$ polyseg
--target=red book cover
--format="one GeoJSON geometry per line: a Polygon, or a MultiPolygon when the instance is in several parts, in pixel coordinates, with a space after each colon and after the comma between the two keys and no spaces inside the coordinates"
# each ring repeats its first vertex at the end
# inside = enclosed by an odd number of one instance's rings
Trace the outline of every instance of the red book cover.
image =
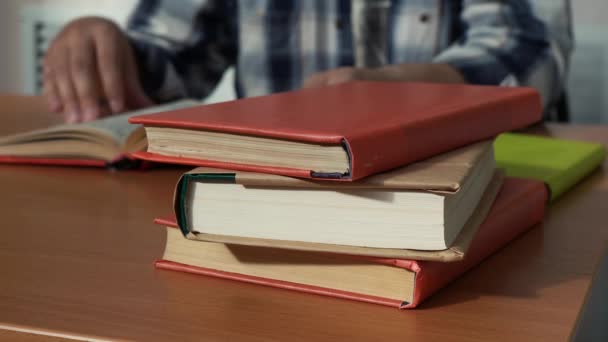
{"type": "MultiPolygon", "coordinates": [[[[324,145],[343,145],[350,161],[349,172],[338,179],[353,180],[391,169],[478,141],[490,138],[502,132],[522,128],[541,119],[542,109],[538,93],[531,88],[513,88],[468,85],[357,81],[323,88],[306,89],[152,114],[132,117],[129,122],[151,126],[201,130],[279,139],[324,145]]],[[[217,160],[205,160],[167,156],[148,152],[138,152],[135,156],[146,160],[256,172],[282,174],[287,176],[312,178],[317,176],[309,170],[222,162],[217,160]]]]}
{"type": "Polygon", "coordinates": [[[76,158],[72,159],[66,158],[43,158],[31,157],[9,156],[0,156],[0,164],[32,165],[45,166],[57,166],[80,167],[116,168],[121,169],[128,168],[145,169],[150,167],[150,163],[146,162],[142,163],[142,161],[133,157],[132,154],[124,154],[116,157],[113,161],[107,162],[103,160],[91,159],[80,159],[76,158]]]}
{"type": "Polygon", "coordinates": [[[69,166],[92,167],[105,167],[107,163],[101,160],[87,159],[69,159],[47,158],[24,157],[14,156],[0,156],[0,164],[8,164],[31,165],[61,166],[69,166]]]}
{"type": "MultiPolygon", "coordinates": [[[[393,298],[382,298],[361,294],[283,281],[275,279],[270,279],[181,264],[165,260],[159,260],[154,264],[158,268],[192,273],[305,292],[398,307],[402,309],[414,308],[434,293],[503,247],[512,240],[532,227],[543,219],[548,198],[548,193],[544,183],[537,181],[512,178],[507,178],[488,216],[479,229],[464,259],[458,262],[441,262],[374,258],[364,257],[371,261],[403,268],[415,272],[415,282],[413,302],[406,302],[393,298]]],[[[156,219],[155,223],[168,226],[175,226],[175,220],[156,219]]]]}

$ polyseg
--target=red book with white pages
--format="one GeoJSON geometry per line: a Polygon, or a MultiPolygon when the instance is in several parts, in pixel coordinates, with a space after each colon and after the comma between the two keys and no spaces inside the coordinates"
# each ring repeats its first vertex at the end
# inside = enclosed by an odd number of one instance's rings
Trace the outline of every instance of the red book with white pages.
{"type": "Polygon", "coordinates": [[[145,160],[253,172],[277,174],[301,178],[316,178],[351,181],[418,161],[474,142],[491,138],[502,132],[522,128],[541,120],[542,108],[538,94],[533,88],[514,88],[453,84],[356,81],[322,88],[306,89],[133,117],[130,122],[144,125],[148,141],[147,152],[137,152],[135,156],[145,160]]]}
{"type": "MultiPolygon", "coordinates": [[[[456,262],[419,261],[284,250],[267,247],[233,246],[220,243],[186,240],[178,229],[168,228],[167,246],[163,258],[155,263],[156,268],[185,272],[310,293],[397,307],[403,309],[414,308],[434,293],[538,223],[543,219],[548,198],[548,192],[545,185],[539,181],[510,178],[506,179],[488,215],[475,236],[464,259],[456,262]],[[390,285],[390,279],[394,279],[394,284],[390,285]]],[[[177,225],[174,220],[157,219],[155,223],[169,227],[177,225]]]]}

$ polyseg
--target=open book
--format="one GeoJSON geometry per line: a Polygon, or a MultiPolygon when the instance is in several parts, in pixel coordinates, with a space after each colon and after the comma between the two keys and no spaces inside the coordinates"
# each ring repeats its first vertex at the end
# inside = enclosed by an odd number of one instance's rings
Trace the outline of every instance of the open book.
{"type": "Polygon", "coordinates": [[[178,109],[200,104],[200,102],[193,100],[182,100],[174,102],[113,116],[90,122],[77,124],[66,124],[0,137],[0,162],[7,163],[64,165],[99,166],[111,165],[129,158],[132,153],[145,150],[147,145],[145,133],[141,126],[130,124],[127,120],[133,116],[178,109]]]}

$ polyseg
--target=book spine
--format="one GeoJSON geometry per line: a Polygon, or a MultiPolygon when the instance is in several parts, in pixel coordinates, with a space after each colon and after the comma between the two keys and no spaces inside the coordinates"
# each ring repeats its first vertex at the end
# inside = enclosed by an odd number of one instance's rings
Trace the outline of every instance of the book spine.
{"type": "Polygon", "coordinates": [[[188,206],[186,202],[186,198],[189,190],[189,184],[193,181],[199,181],[203,180],[207,182],[220,183],[227,183],[225,184],[235,183],[235,173],[227,171],[220,173],[186,173],[182,175],[176,185],[174,192],[174,212],[177,220],[177,224],[184,236],[187,236],[191,231],[187,216],[186,209],[188,206]]]}
{"type": "Polygon", "coordinates": [[[351,173],[352,179],[357,179],[416,161],[481,140],[492,138],[500,133],[525,127],[540,120],[542,113],[542,108],[539,96],[536,92],[526,89],[522,89],[509,97],[480,101],[475,105],[467,103],[459,107],[440,108],[426,119],[406,126],[401,125],[397,122],[388,122],[383,126],[373,131],[361,129],[359,134],[346,137],[346,141],[350,149],[352,168],[351,173]]]}
{"type": "Polygon", "coordinates": [[[498,208],[493,208],[472,242],[470,248],[462,261],[451,263],[447,263],[423,261],[418,261],[419,272],[416,273],[416,277],[413,301],[404,308],[412,308],[459,276],[502,248],[518,236],[530,229],[536,224],[542,221],[544,217],[548,194],[544,183],[536,181],[513,179],[508,179],[505,183],[507,187],[511,186],[515,187],[519,186],[526,187],[526,191],[522,191],[511,197],[507,204],[498,208]]]}

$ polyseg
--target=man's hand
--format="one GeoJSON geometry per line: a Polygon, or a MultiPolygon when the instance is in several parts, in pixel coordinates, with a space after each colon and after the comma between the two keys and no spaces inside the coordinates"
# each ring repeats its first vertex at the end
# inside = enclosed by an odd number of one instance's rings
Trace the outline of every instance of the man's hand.
{"type": "Polygon", "coordinates": [[[51,111],[63,114],[66,122],[71,123],[90,121],[107,114],[121,112],[127,109],[135,109],[151,105],[152,101],[145,95],[139,82],[133,51],[125,35],[116,24],[106,19],[91,17],[74,20],[62,30],[51,44],[44,59],[44,93],[51,111]]]}
{"type": "Polygon", "coordinates": [[[449,83],[466,83],[461,73],[454,68],[446,64],[432,64],[407,64],[391,65],[372,69],[364,68],[344,67],[314,74],[304,81],[303,88],[318,87],[358,80],[391,81],[420,82],[449,83]]]}

